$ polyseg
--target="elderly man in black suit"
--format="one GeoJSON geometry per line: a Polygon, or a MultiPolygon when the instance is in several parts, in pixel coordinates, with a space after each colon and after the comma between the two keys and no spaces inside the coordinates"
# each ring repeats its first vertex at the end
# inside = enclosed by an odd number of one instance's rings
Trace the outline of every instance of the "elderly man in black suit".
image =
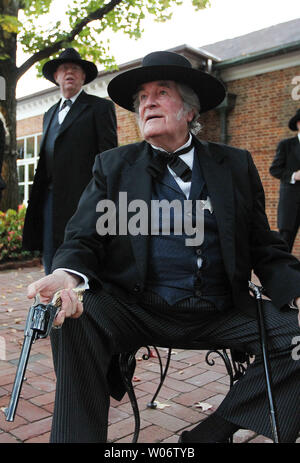
{"type": "Polygon", "coordinates": [[[38,293],[46,300],[50,300],[54,292],[62,288],[62,307],[53,325],[61,328],[53,331],[54,361],[57,378],[57,385],[51,442],[105,442],[107,437],[107,420],[110,394],[120,399],[123,392],[115,361],[118,353],[130,351],[146,344],[179,347],[201,340],[209,348],[217,344],[252,353],[257,357],[243,377],[227,395],[217,411],[190,431],[181,433],[180,442],[222,442],[240,427],[271,436],[258,334],[255,302],[248,292],[248,283],[253,269],[273,300],[264,303],[266,321],[281,431],[282,442],[295,442],[300,426],[299,403],[299,381],[300,363],[291,356],[292,342],[298,331],[300,299],[300,268],[298,260],[289,254],[279,234],[270,230],[264,210],[264,192],[256,169],[248,151],[199,140],[190,132],[196,130],[199,113],[216,107],[225,97],[224,85],[213,76],[193,68],[185,57],[169,52],[154,52],[145,57],[141,67],[119,74],[109,83],[108,92],[115,103],[138,114],[140,127],[145,141],[107,151],[96,157],[92,180],[82,195],[77,212],[68,224],[65,241],[54,258],[53,273],[28,286],[29,299],[38,293]],[[80,284],[87,285],[82,305],[72,289],[80,284]],[[172,207],[154,209],[158,204],[172,207]]]}
{"type": "Polygon", "coordinates": [[[40,149],[40,157],[33,184],[25,220],[23,236],[23,245],[25,249],[42,251],[45,270],[46,274],[50,273],[53,257],[57,249],[63,241],[65,227],[68,221],[75,211],[80,197],[84,189],[92,177],[92,169],[96,155],[101,152],[117,146],[117,136],[116,119],[114,105],[110,100],[87,94],[82,87],[95,79],[98,73],[96,65],[92,62],[81,59],[77,51],[72,48],[68,48],[62,52],[58,58],[47,62],[43,68],[43,76],[60,87],[61,99],[45,113],[43,123],[43,136],[40,149]]]}
{"type": "Polygon", "coordinates": [[[289,122],[289,128],[293,131],[298,132],[296,136],[279,141],[274,159],[270,168],[270,174],[280,180],[280,190],[278,206],[277,220],[278,228],[282,236],[287,243],[290,252],[292,252],[293,247],[300,223],[300,108],[289,122]]]}

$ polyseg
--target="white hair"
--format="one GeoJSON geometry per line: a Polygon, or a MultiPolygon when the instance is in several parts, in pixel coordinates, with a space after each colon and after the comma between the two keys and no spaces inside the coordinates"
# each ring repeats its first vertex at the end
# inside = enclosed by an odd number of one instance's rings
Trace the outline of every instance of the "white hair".
{"type": "Polygon", "coordinates": [[[198,120],[200,113],[201,108],[199,99],[195,92],[190,87],[186,85],[181,83],[176,83],[177,87],[183,101],[183,105],[186,112],[194,110],[194,115],[193,119],[189,124],[189,128],[191,132],[195,135],[200,132],[202,127],[198,120]]]}

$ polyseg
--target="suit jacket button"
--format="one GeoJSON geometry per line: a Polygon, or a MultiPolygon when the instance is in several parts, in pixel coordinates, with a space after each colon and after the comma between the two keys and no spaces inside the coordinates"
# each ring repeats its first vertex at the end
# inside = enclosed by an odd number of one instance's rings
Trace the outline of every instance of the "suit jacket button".
{"type": "Polygon", "coordinates": [[[141,287],[140,284],[137,283],[137,285],[136,283],[133,289],[133,292],[138,293],[142,292],[141,291],[141,287]]]}
{"type": "Polygon", "coordinates": [[[195,291],[195,296],[197,297],[201,297],[202,296],[202,292],[198,289],[196,290],[195,291]]]}

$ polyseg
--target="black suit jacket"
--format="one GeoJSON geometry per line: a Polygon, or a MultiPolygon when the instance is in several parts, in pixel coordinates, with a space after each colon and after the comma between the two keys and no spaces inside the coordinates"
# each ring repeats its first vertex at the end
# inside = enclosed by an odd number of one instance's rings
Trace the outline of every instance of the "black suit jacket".
{"type": "MultiPolygon", "coordinates": [[[[101,152],[117,146],[117,128],[114,104],[109,100],[90,95],[82,91],[72,106],[60,127],[60,131],[55,143],[54,154],[53,200],[54,244],[55,249],[63,242],[64,232],[66,224],[75,211],[80,197],[84,189],[92,177],[92,170],[96,155],[101,152]]],[[[48,129],[53,116],[59,104],[59,101],[45,113],[43,123],[43,136],[40,149],[40,157],[35,176],[25,219],[23,235],[23,247],[30,250],[42,250],[43,210],[44,199],[48,181],[46,173],[46,162],[44,148],[48,129]]]]}
{"type": "Polygon", "coordinates": [[[278,145],[274,159],[270,168],[270,174],[276,178],[280,179],[280,189],[278,207],[277,223],[279,229],[288,230],[293,230],[300,202],[300,182],[298,181],[294,184],[289,183],[294,172],[300,169],[300,145],[298,136],[282,140],[278,145]]]}
{"type": "MultiPolygon", "coordinates": [[[[270,230],[264,207],[264,191],[250,154],[246,151],[219,144],[195,140],[197,151],[218,224],[221,248],[226,271],[231,285],[234,302],[237,309],[255,315],[255,305],[248,291],[248,283],[253,269],[276,306],[280,308],[299,295],[300,285],[299,261],[287,252],[285,244],[277,233],[270,230]]],[[[117,219],[119,204],[119,192],[127,192],[129,202],[135,199],[143,200],[150,206],[152,179],[146,169],[152,152],[146,141],[117,148],[103,153],[96,158],[92,180],[82,195],[77,212],[67,225],[66,238],[54,260],[53,269],[62,267],[72,269],[87,275],[91,282],[97,282],[112,294],[134,301],[142,292],[146,281],[148,260],[149,235],[98,236],[95,224],[100,215],[96,208],[100,200],[109,199],[117,205],[117,219]]],[[[133,213],[128,213],[128,221],[133,213]]]]}

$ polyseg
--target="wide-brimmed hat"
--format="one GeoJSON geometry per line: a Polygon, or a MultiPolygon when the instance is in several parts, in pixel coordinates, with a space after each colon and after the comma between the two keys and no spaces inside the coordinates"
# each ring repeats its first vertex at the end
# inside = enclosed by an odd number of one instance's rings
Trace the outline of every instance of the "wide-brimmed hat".
{"type": "Polygon", "coordinates": [[[158,51],[149,54],[144,57],[141,67],[135,68],[120,74],[111,80],[108,86],[108,94],[113,101],[120,106],[130,111],[134,111],[133,104],[133,98],[140,85],[148,82],[160,80],[170,80],[185,84],[194,90],[199,99],[201,108],[200,111],[202,113],[218,106],[225,98],[226,92],[224,85],[216,78],[210,74],[193,68],[190,62],[183,56],[173,52],[162,51],[158,51]]]}
{"type": "Polygon", "coordinates": [[[297,126],[297,122],[300,121],[300,109],[298,109],[296,113],[290,120],[288,126],[292,131],[296,131],[298,130],[297,126]]]}
{"type": "Polygon", "coordinates": [[[43,67],[42,72],[45,78],[57,85],[57,84],[54,78],[54,74],[57,70],[58,66],[64,63],[71,62],[75,63],[81,66],[84,71],[86,76],[84,84],[86,84],[92,81],[97,77],[98,73],[97,68],[95,64],[89,61],[82,59],[77,51],[73,48],[67,48],[60,54],[58,58],[48,61],[43,67]]]}

